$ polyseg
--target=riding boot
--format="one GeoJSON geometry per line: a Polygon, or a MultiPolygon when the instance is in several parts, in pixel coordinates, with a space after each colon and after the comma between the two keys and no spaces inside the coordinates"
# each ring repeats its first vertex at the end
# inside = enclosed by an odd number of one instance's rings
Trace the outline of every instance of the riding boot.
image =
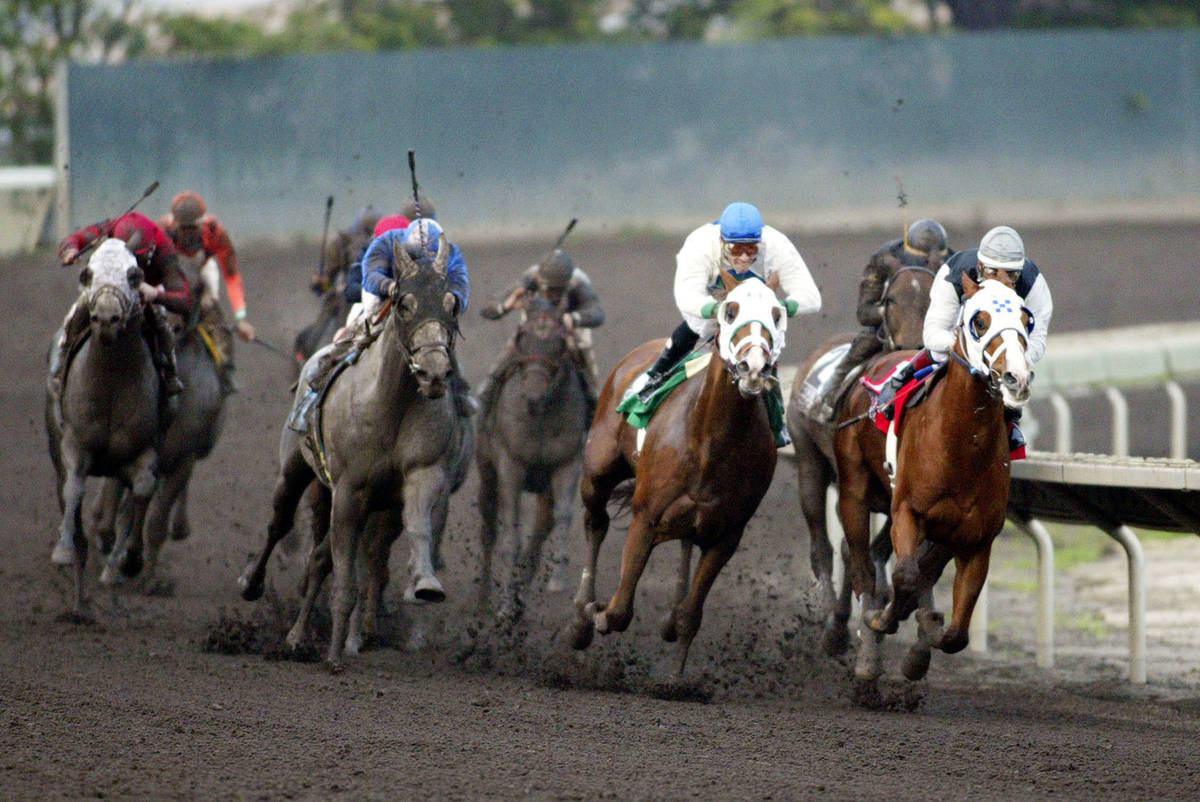
{"type": "Polygon", "coordinates": [[[670,340],[651,367],[646,372],[646,381],[637,394],[638,401],[647,405],[654,394],[664,382],[674,367],[695,345],[699,337],[685,321],[678,326],[671,336],[670,340]]]}
{"type": "Polygon", "coordinates": [[[183,385],[179,378],[174,351],[174,335],[164,312],[155,306],[148,306],[144,313],[149,319],[143,326],[143,331],[151,348],[160,376],[165,397],[169,399],[182,391],[183,385]]]}
{"type": "Polygon", "coordinates": [[[827,424],[833,422],[840,407],[840,401],[843,394],[842,386],[848,376],[853,370],[883,348],[875,328],[865,329],[856,335],[846,355],[839,364],[829,383],[829,389],[819,405],[816,417],[827,424]]]}
{"type": "Polygon", "coordinates": [[[593,350],[590,346],[585,347],[581,346],[577,350],[583,366],[580,375],[586,407],[586,420],[589,427],[594,416],[598,403],[599,376],[593,350]]]}
{"type": "Polygon", "coordinates": [[[78,300],[69,313],[64,323],[62,337],[52,357],[50,368],[50,388],[53,398],[60,399],[70,353],[76,343],[88,327],[90,318],[87,305],[78,300]]]}
{"type": "MultiPolygon", "coordinates": [[[[881,391],[877,400],[877,405],[882,408],[890,405],[899,391],[912,380],[917,371],[932,364],[932,359],[928,350],[923,348],[905,363],[895,372],[881,391]]],[[[890,414],[886,417],[891,418],[890,414]]]]}
{"type": "Polygon", "coordinates": [[[1023,457],[1023,451],[1027,444],[1026,440],[1017,424],[1022,416],[1022,410],[1004,407],[1004,419],[1007,425],[1008,435],[1008,444],[1010,453],[1021,451],[1023,457]]]}

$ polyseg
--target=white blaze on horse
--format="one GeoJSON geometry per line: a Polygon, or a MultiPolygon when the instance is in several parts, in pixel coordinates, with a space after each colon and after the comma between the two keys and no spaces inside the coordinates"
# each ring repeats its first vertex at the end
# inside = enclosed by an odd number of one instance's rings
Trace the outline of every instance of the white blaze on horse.
{"type": "MultiPolygon", "coordinates": [[[[838,508],[851,554],[849,569],[854,589],[863,599],[862,642],[855,671],[858,679],[875,680],[881,672],[879,648],[883,635],[891,632],[916,609],[920,638],[905,660],[904,674],[912,680],[925,676],[931,647],[951,654],[967,646],[970,617],[987,574],[992,541],[1004,525],[1010,481],[1010,458],[1004,406],[1016,408],[1029,401],[1031,374],[1026,356],[1027,338],[1034,322],[1014,291],[991,279],[979,285],[964,276],[965,299],[960,316],[956,342],[943,373],[936,377],[924,401],[907,409],[896,409],[886,435],[869,415],[871,401],[865,388],[857,387],[848,400],[848,414],[858,419],[835,434],[839,487],[838,508]],[[883,503],[890,504],[891,534],[896,560],[890,600],[876,581],[870,553],[869,513],[883,503]],[[941,615],[926,606],[929,591],[951,559],[956,563],[951,624],[944,628],[941,615]]],[[[892,355],[874,361],[867,370],[873,383],[882,381],[903,355],[892,355]]]]}
{"type": "Polygon", "coordinates": [[[117,477],[132,493],[132,522],[118,532],[100,579],[107,585],[119,581],[121,568],[131,576],[141,569],[140,560],[125,561],[130,531],[140,538],[147,505],[155,486],[160,425],[159,376],[141,330],[143,310],[138,291],[144,276],[126,242],[108,238],[94,251],[80,277],[84,292],[78,302],[87,305],[91,329],[68,359],[59,401],[48,391],[46,417],[50,449],[59,479],[63,516],[59,538],[51,557],[56,565],[75,565],[75,612],[83,614],[83,581],[88,545],[82,526],[81,505],[88,476],[117,477]]]}

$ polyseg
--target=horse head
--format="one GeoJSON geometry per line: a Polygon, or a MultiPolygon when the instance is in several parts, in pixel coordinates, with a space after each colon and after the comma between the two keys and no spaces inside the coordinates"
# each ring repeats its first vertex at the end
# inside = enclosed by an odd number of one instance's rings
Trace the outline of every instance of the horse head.
{"type": "Polygon", "coordinates": [[[515,340],[515,349],[518,361],[521,395],[529,405],[532,414],[541,414],[558,386],[566,375],[565,370],[570,363],[571,356],[569,350],[570,335],[561,322],[566,309],[565,299],[556,305],[538,294],[525,299],[525,319],[518,329],[515,340]]]}
{"type": "Polygon", "coordinates": [[[879,328],[879,336],[889,350],[919,349],[922,345],[924,319],[929,303],[929,293],[935,274],[929,267],[922,265],[897,266],[887,280],[882,295],[882,322],[879,328]]]}
{"type": "Polygon", "coordinates": [[[721,274],[725,286],[730,289],[716,311],[719,354],[732,374],[740,392],[745,397],[761,395],[776,379],[770,370],[778,359],[784,346],[787,321],[786,311],[771,287],[756,277],[740,282],[723,268],[721,274]]]}
{"type": "Polygon", "coordinates": [[[105,342],[112,342],[139,310],[138,290],[143,280],[143,270],[138,266],[136,258],[125,242],[119,239],[110,238],[103,241],[93,253],[84,269],[80,272],[80,282],[83,287],[93,332],[105,342]]]}
{"type": "Polygon", "coordinates": [[[988,279],[978,284],[964,274],[963,284],[966,298],[961,314],[958,335],[958,343],[971,367],[987,378],[989,385],[1000,393],[1007,408],[1019,408],[1029,400],[1031,372],[1026,356],[1027,338],[1035,323],[1029,310],[1022,305],[1022,300],[1017,293],[997,280],[988,279]]]}
{"type": "Polygon", "coordinates": [[[452,365],[450,354],[453,344],[453,335],[457,328],[455,316],[458,300],[449,287],[447,269],[450,249],[443,234],[438,241],[436,256],[432,259],[415,258],[398,240],[394,245],[396,278],[390,293],[391,313],[397,329],[399,346],[404,353],[408,368],[417,381],[419,392],[428,399],[438,398],[445,394],[452,365]]]}

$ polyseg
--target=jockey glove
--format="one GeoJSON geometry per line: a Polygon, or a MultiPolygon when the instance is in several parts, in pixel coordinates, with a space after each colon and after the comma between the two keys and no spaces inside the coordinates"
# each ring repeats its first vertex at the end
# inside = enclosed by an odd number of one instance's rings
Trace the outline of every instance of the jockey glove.
{"type": "Polygon", "coordinates": [[[719,304],[715,301],[710,301],[701,306],[701,317],[708,319],[715,317],[716,310],[719,304]]]}
{"type": "Polygon", "coordinates": [[[783,301],[788,317],[793,317],[797,314],[799,307],[798,301],[788,298],[783,301]]]}

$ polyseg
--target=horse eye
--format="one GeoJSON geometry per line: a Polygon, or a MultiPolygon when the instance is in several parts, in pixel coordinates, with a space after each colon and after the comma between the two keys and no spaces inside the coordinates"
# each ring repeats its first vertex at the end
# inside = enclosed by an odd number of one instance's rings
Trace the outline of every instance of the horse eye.
{"type": "Polygon", "coordinates": [[[989,323],[986,313],[978,312],[972,318],[970,322],[970,329],[973,336],[977,339],[981,338],[987,330],[989,323]]]}
{"type": "Polygon", "coordinates": [[[783,311],[780,307],[774,307],[772,310],[773,323],[777,326],[779,325],[782,319],[782,315],[783,311]]]}
{"type": "Polygon", "coordinates": [[[398,310],[402,317],[409,317],[415,314],[417,307],[417,302],[415,297],[411,294],[405,294],[397,305],[398,310]]]}
{"type": "Polygon", "coordinates": [[[725,320],[727,324],[731,324],[736,320],[738,313],[738,305],[736,302],[726,304],[724,312],[725,320]]]}
{"type": "Polygon", "coordinates": [[[80,284],[84,286],[89,286],[92,279],[92,273],[90,267],[86,266],[80,270],[79,279],[80,284]]]}

